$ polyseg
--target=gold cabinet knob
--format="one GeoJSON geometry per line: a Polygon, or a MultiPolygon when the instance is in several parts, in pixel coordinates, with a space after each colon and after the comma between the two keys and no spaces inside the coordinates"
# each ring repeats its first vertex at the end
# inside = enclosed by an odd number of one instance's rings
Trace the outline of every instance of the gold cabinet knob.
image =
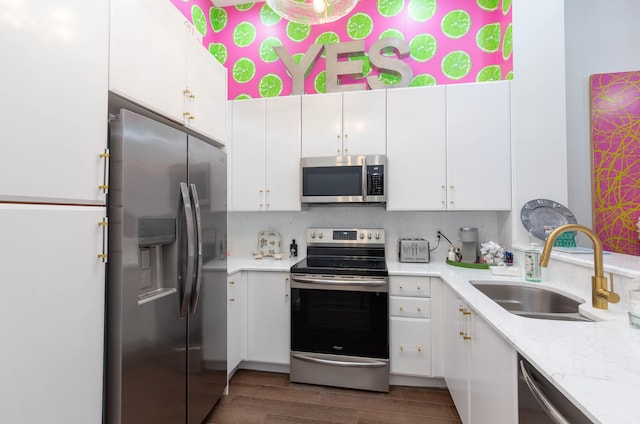
{"type": "Polygon", "coordinates": [[[417,349],[418,352],[422,352],[422,347],[420,346],[418,346],[417,349]]]}
{"type": "Polygon", "coordinates": [[[402,311],[404,310],[402,305],[401,307],[400,305],[399,310],[402,311]]]}
{"type": "Polygon", "coordinates": [[[403,351],[404,349],[404,348],[402,345],[399,347],[400,351],[403,351]]]}
{"type": "Polygon", "coordinates": [[[417,290],[421,290],[421,286],[419,285],[416,286],[417,290]]]}
{"type": "Polygon", "coordinates": [[[399,289],[402,290],[403,290],[403,285],[399,285],[399,289]]]}
{"type": "Polygon", "coordinates": [[[235,281],[229,281],[230,286],[231,285],[234,285],[235,283],[235,281]]]}
{"type": "Polygon", "coordinates": [[[417,311],[420,312],[421,312],[421,308],[419,307],[417,307],[417,311]]]}
{"type": "Polygon", "coordinates": [[[229,301],[233,301],[231,302],[235,301],[235,298],[229,298],[229,301]]]}

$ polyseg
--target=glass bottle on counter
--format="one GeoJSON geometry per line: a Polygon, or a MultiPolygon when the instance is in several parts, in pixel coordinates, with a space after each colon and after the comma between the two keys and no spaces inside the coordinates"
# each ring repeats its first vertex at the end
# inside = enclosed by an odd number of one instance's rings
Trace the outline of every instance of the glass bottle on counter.
{"type": "Polygon", "coordinates": [[[524,251],[524,258],[525,280],[532,282],[542,282],[542,273],[540,264],[540,260],[541,252],[537,247],[537,243],[531,243],[530,248],[524,251]]]}

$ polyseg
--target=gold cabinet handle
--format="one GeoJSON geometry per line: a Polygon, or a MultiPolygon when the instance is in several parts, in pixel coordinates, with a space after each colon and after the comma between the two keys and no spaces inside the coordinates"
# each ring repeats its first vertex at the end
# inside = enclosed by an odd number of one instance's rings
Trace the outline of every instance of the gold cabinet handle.
{"type": "Polygon", "coordinates": [[[463,337],[463,338],[465,341],[470,340],[471,340],[471,337],[466,335],[466,333],[463,337]]]}
{"type": "Polygon", "coordinates": [[[467,316],[471,315],[471,312],[470,312],[466,310],[462,312],[463,314],[463,315],[467,316]]]}
{"type": "Polygon", "coordinates": [[[235,298],[229,298],[229,301],[233,301],[231,302],[235,301],[235,298]]]}
{"type": "Polygon", "coordinates": [[[100,158],[104,159],[103,179],[103,183],[97,187],[102,190],[105,195],[108,191],[109,187],[108,183],[109,179],[109,167],[110,153],[109,149],[104,149],[104,151],[98,155],[100,158]]]}
{"type": "Polygon", "coordinates": [[[231,285],[234,285],[235,283],[235,281],[229,281],[230,286],[231,285]]]}
{"type": "Polygon", "coordinates": [[[188,119],[191,120],[195,120],[195,115],[191,114],[190,115],[188,119]]]}
{"type": "Polygon", "coordinates": [[[189,99],[193,100],[194,98],[195,100],[195,95],[191,94],[189,95],[189,99]]]}
{"type": "Polygon", "coordinates": [[[102,229],[102,252],[97,255],[99,259],[101,259],[103,263],[107,263],[108,255],[108,239],[107,234],[108,218],[104,217],[98,224],[102,229]]]}
{"type": "Polygon", "coordinates": [[[189,117],[191,115],[190,112],[183,112],[183,116],[185,117],[189,117]]]}
{"type": "Polygon", "coordinates": [[[187,88],[186,87],[183,91],[183,95],[184,94],[186,95],[191,93],[191,91],[187,88]]]}

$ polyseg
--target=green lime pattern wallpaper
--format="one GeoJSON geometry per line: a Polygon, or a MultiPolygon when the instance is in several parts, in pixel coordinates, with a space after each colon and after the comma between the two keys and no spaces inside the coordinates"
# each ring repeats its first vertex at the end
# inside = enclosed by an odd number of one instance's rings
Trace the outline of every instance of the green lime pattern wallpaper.
{"type": "MultiPolygon", "coordinates": [[[[348,15],[334,22],[320,25],[309,25],[290,22],[280,17],[266,3],[261,2],[221,8],[215,7],[210,0],[171,0],[200,33],[204,47],[229,70],[229,99],[239,99],[288,95],[292,93],[292,80],[283,62],[274,50],[273,46],[284,46],[295,62],[299,64],[312,43],[325,44],[363,40],[365,45],[364,53],[353,55],[344,60],[363,60],[363,76],[340,78],[340,84],[365,83],[367,76],[373,75],[391,89],[401,78],[395,73],[371,67],[367,54],[372,44],[380,38],[389,37],[399,38],[409,46],[409,55],[401,58],[413,71],[411,86],[493,81],[513,78],[513,31],[511,13],[511,0],[361,0],[348,15]]],[[[311,94],[326,92],[326,64],[323,53],[304,78],[304,93],[311,94]]]]}

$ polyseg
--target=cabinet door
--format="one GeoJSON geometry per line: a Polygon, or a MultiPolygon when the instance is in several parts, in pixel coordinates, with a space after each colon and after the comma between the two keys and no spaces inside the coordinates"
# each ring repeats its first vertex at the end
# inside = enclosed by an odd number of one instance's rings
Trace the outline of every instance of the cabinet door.
{"type": "Polygon", "coordinates": [[[446,383],[460,417],[465,424],[470,424],[469,373],[469,345],[462,335],[468,332],[467,320],[462,318],[462,309],[467,307],[449,288],[443,288],[444,299],[443,328],[444,353],[443,362],[443,372],[446,383]]]}
{"type": "Polygon", "coordinates": [[[497,423],[514,424],[518,422],[517,399],[517,352],[479,316],[473,312],[470,338],[471,352],[469,369],[470,387],[470,413],[473,423],[497,423]]]}
{"type": "Polygon", "coordinates": [[[387,210],[446,210],[446,119],[445,86],[435,87],[419,87],[388,90],[387,95],[387,159],[389,168],[387,210]]]}
{"type": "Polygon", "coordinates": [[[447,160],[448,210],[511,210],[511,161],[510,138],[510,86],[508,81],[468,84],[455,84],[446,86],[447,108],[447,160]]]}
{"type": "Polygon", "coordinates": [[[386,154],[386,90],[370,90],[366,91],[343,92],[343,155],[386,154]]]}
{"type": "Polygon", "coordinates": [[[98,257],[102,247],[102,229],[97,224],[106,214],[105,207],[22,205],[0,204],[0,251],[0,283],[3,293],[0,297],[0,361],[4,364],[0,369],[0,379],[3,383],[0,399],[0,421],[8,423],[101,423],[102,413],[105,265],[98,257]]]}
{"type": "Polygon", "coordinates": [[[186,59],[185,49],[186,35],[184,19],[178,10],[167,0],[111,0],[110,52],[109,63],[109,89],[114,92],[162,115],[181,123],[185,121],[183,115],[186,98],[183,93],[186,77],[185,63],[186,59]]]}
{"type": "Polygon", "coordinates": [[[390,372],[394,374],[399,374],[417,376],[431,376],[432,363],[431,320],[427,319],[406,318],[400,317],[390,317],[390,372]]]}
{"type": "Polygon", "coordinates": [[[303,157],[334,156],[342,156],[342,93],[326,93],[328,94],[310,95],[302,96],[301,119],[301,142],[302,140],[301,152],[303,157]]]}
{"type": "Polygon", "coordinates": [[[266,100],[266,177],[265,181],[266,191],[265,209],[276,211],[297,211],[301,210],[300,194],[300,96],[273,97],[266,100]]]}
{"type": "Polygon", "coordinates": [[[105,204],[105,195],[97,187],[103,183],[104,164],[99,155],[106,148],[107,128],[108,45],[109,38],[108,1],[61,0],[41,1],[30,0],[17,2],[0,2],[0,27],[2,75],[0,86],[2,97],[2,123],[0,133],[0,200],[95,204],[105,204]]]}
{"type": "Polygon", "coordinates": [[[223,144],[226,142],[226,114],[227,92],[227,71],[202,45],[200,41],[187,33],[186,48],[187,57],[186,68],[186,86],[189,91],[187,109],[190,113],[188,125],[194,130],[223,144]]]}
{"type": "Polygon", "coordinates": [[[232,184],[231,194],[232,198],[231,211],[258,211],[264,209],[265,197],[265,123],[265,99],[248,99],[233,101],[232,136],[232,143],[230,151],[231,158],[232,184]]]}
{"type": "Polygon", "coordinates": [[[227,282],[227,342],[227,370],[229,378],[233,374],[242,360],[246,358],[246,320],[243,318],[247,315],[244,309],[246,298],[246,273],[239,272],[228,277],[227,282]]]}
{"type": "Polygon", "coordinates": [[[277,272],[249,272],[248,276],[247,331],[247,360],[252,361],[288,365],[290,354],[290,296],[289,274],[277,272]]]}

